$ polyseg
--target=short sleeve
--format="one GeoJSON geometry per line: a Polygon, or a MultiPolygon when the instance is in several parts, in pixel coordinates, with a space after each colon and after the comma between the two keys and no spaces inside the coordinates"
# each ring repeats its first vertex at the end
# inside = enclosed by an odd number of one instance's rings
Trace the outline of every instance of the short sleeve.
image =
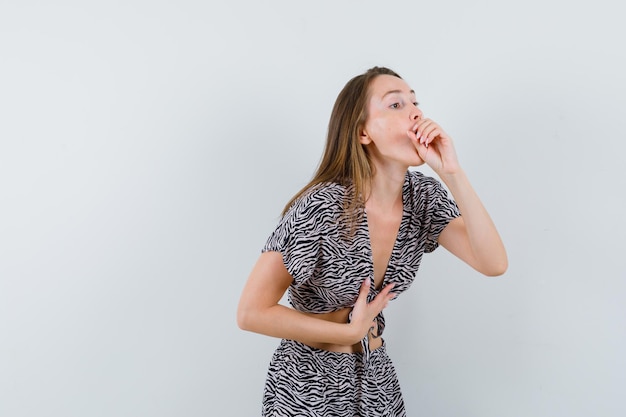
{"type": "Polygon", "coordinates": [[[425,183],[426,201],[428,231],[426,235],[425,252],[429,253],[434,251],[439,245],[438,240],[440,234],[450,221],[461,215],[457,205],[454,200],[450,197],[448,192],[438,180],[430,178],[426,185],[425,183]]]}
{"type": "Polygon", "coordinates": [[[310,196],[306,196],[296,201],[280,220],[276,228],[270,236],[261,252],[275,251],[281,253],[284,265],[293,278],[296,286],[308,281],[314,274],[318,264],[322,247],[323,232],[324,228],[321,220],[322,214],[319,206],[312,201],[310,196]]]}

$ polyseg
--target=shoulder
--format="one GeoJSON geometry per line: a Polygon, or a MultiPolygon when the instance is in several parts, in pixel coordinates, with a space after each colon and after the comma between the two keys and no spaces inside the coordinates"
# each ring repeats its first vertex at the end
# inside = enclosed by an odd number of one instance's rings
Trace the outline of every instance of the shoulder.
{"type": "Polygon", "coordinates": [[[437,179],[426,175],[419,171],[407,171],[404,190],[406,192],[421,194],[429,194],[434,191],[438,191],[443,188],[441,182],[437,179]]]}

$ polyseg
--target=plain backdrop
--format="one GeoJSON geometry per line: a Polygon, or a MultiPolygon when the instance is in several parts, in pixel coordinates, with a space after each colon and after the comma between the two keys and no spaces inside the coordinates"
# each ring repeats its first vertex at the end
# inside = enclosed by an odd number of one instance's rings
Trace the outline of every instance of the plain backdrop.
{"type": "Polygon", "coordinates": [[[279,340],[238,330],[234,316],[240,292],[286,201],[310,179],[320,158],[332,103],[348,79],[378,64],[398,71],[416,91],[424,113],[438,122],[454,138],[460,161],[499,228],[509,254],[510,268],[502,278],[485,278],[441,249],[426,257],[411,289],[387,308],[386,341],[400,378],[409,416],[545,417],[626,416],[626,301],[625,232],[626,31],[617,1],[314,1],[59,1],[0,0],[0,416],[258,416],[267,364],[279,340]]]}

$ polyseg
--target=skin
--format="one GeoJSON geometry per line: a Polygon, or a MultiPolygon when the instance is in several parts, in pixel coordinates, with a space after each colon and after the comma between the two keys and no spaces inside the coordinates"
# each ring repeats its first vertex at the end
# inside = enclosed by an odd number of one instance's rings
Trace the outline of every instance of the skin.
{"type": "MultiPolygon", "coordinates": [[[[373,80],[369,87],[368,117],[360,133],[359,141],[368,149],[374,169],[371,186],[367,191],[366,210],[374,263],[374,282],[364,281],[354,308],[323,314],[303,313],[278,303],[292,282],[292,277],[286,270],[280,253],[268,252],[262,254],[255,265],[242,292],[237,314],[238,325],[243,329],[279,338],[293,339],[312,346],[332,351],[349,352],[358,350],[360,341],[371,329],[374,319],[395,296],[392,284],[387,286],[368,304],[367,297],[370,285],[380,286],[396,239],[402,216],[402,188],[408,167],[426,164],[432,168],[450,190],[463,216],[451,221],[439,235],[439,244],[485,276],[503,275],[508,266],[507,255],[496,228],[459,164],[452,140],[436,122],[424,117],[416,102],[414,93],[404,80],[390,75],[380,75],[373,80]],[[352,320],[346,323],[351,310],[352,320]]],[[[377,348],[382,341],[370,338],[370,348],[377,348]]]]}

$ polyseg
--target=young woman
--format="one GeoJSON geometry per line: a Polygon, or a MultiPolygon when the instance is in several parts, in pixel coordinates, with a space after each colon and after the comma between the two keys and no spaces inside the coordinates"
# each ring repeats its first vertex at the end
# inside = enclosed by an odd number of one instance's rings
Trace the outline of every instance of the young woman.
{"type": "Polygon", "coordinates": [[[502,275],[507,268],[507,256],[497,230],[458,162],[451,138],[433,121],[424,117],[416,101],[414,92],[398,74],[386,68],[375,67],[349,81],[339,95],[332,111],[323,158],[313,179],[286,206],[279,224],[268,240],[243,289],[237,314],[239,328],[282,339],[270,363],[263,399],[263,416],[405,416],[405,409],[395,370],[386,352],[382,334],[385,325],[382,309],[412,284],[424,252],[432,252],[440,244],[475,269],[488,276],[502,275]],[[451,191],[453,201],[438,180],[407,168],[427,163],[451,191]],[[291,308],[278,302],[288,289],[291,308]]]}

